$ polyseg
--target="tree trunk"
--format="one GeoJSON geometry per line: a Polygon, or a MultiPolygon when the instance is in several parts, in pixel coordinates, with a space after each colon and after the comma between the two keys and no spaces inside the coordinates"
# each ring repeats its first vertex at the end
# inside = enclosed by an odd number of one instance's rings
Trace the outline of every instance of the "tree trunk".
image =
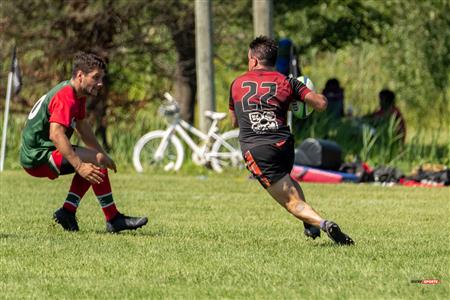
{"type": "Polygon", "coordinates": [[[179,102],[180,106],[180,114],[182,119],[192,124],[193,124],[194,120],[196,89],[195,37],[195,27],[193,10],[188,10],[189,14],[185,16],[179,22],[182,24],[176,23],[170,27],[172,37],[177,53],[177,66],[174,85],[175,97],[179,102]]]}
{"type": "Polygon", "coordinates": [[[184,61],[178,60],[178,62],[175,79],[174,86],[175,84],[175,97],[178,101],[180,105],[180,115],[182,119],[191,124],[193,124],[194,120],[196,88],[195,61],[193,63],[191,58],[190,61],[184,61]]]}

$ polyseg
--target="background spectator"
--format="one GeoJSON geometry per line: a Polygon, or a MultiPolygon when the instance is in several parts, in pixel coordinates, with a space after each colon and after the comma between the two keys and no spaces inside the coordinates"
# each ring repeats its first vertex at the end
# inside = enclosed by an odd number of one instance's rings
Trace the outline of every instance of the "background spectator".
{"type": "Polygon", "coordinates": [[[328,107],[326,111],[327,115],[335,119],[339,119],[344,116],[344,91],[340,85],[339,81],[335,78],[330,78],[326,83],[323,93],[328,99],[328,107]]]}
{"type": "Polygon", "coordinates": [[[384,89],[379,92],[379,108],[375,111],[369,114],[364,117],[370,124],[376,128],[380,128],[381,126],[385,126],[393,116],[397,125],[396,133],[402,136],[402,141],[405,142],[406,134],[406,128],[405,121],[399,109],[395,104],[395,93],[388,89],[384,89]]]}

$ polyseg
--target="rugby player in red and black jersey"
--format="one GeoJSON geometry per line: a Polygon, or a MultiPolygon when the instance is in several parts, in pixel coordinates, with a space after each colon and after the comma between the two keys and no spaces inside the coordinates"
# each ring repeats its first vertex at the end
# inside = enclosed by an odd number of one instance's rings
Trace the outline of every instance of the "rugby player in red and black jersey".
{"type": "Polygon", "coordinates": [[[96,95],[103,86],[103,78],[105,73],[106,65],[103,59],[95,54],[82,52],[75,55],[73,62],[72,78],[57,85],[37,101],[30,113],[22,134],[22,142],[20,150],[20,162],[26,172],[33,176],[54,179],[62,175],[75,173],[66,199],[61,208],[54,212],[53,219],[67,231],[78,231],[79,229],[75,214],[81,199],[91,186],[103,210],[106,220],[106,228],[108,232],[118,232],[124,230],[136,229],[145,225],[149,220],[145,217],[129,217],[118,212],[113,198],[107,168],[116,172],[115,162],[110,158],[98,142],[89,124],[85,118],[86,97],[96,95]],[[70,142],[70,137],[75,130],[87,147],[73,146],[70,142]]]}
{"type": "Polygon", "coordinates": [[[327,106],[327,100],[323,95],[313,92],[300,82],[275,71],[275,66],[277,55],[277,44],[273,40],[261,35],[250,43],[248,53],[248,72],[236,78],[231,85],[229,105],[231,119],[233,126],[240,128],[239,140],[247,168],[276,201],[297,218],[304,222],[305,229],[304,234],[314,239],[320,235],[321,228],[333,241],[341,245],[349,245],[354,244],[353,240],[346,234],[342,232],[340,228],[335,222],[323,219],[306,201],[302,190],[297,181],[293,180],[290,176],[294,161],[294,140],[286,121],[288,109],[292,101],[304,101],[318,111],[324,111],[327,106]]]}

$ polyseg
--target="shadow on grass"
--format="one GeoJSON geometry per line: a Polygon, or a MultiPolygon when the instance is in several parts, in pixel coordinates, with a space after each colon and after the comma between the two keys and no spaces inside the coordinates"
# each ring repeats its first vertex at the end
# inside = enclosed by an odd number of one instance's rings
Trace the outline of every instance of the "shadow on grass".
{"type": "Polygon", "coordinates": [[[117,236],[119,237],[122,236],[126,236],[147,237],[158,237],[167,235],[165,231],[163,230],[158,230],[150,232],[146,231],[144,231],[137,229],[139,230],[131,230],[124,231],[117,233],[112,233],[100,230],[96,230],[92,232],[100,235],[117,236]]]}
{"type": "MultiPolygon", "coordinates": [[[[95,234],[107,236],[136,236],[158,237],[167,235],[165,231],[161,229],[155,229],[151,232],[144,230],[146,229],[128,230],[117,233],[112,233],[108,232],[104,229],[99,229],[91,230],[82,228],[78,231],[67,231],[62,229],[59,224],[53,223],[48,225],[47,230],[49,232],[55,233],[57,232],[66,234],[83,235],[95,234]]],[[[0,233],[0,237],[2,237],[1,235],[0,233]]]]}
{"type": "Polygon", "coordinates": [[[356,242],[354,245],[339,245],[330,240],[331,241],[324,241],[319,243],[309,244],[310,246],[318,248],[337,248],[350,249],[355,247],[357,246],[356,242]]]}

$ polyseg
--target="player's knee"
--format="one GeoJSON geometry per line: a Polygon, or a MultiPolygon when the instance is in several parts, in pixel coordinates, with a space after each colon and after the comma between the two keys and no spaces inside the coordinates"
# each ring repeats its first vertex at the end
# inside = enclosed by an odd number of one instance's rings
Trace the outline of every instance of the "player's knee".
{"type": "Polygon", "coordinates": [[[288,211],[292,213],[298,213],[302,212],[305,208],[306,203],[302,202],[304,201],[295,200],[291,200],[287,202],[285,206],[288,211]]]}
{"type": "Polygon", "coordinates": [[[104,168],[105,163],[106,159],[105,155],[102,153],[98,152],[96,155],[96,164],[101,167],[104,168]]]}

